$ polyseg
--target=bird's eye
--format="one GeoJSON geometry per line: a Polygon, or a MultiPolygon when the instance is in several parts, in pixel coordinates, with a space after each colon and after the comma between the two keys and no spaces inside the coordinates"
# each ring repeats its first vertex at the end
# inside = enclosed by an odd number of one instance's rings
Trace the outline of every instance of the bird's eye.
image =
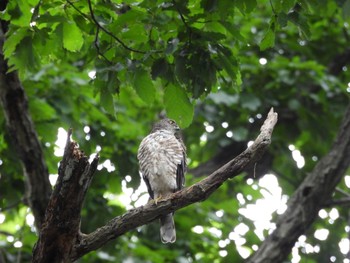
{"type": "Polygon", "coordinates": [[[170,119],[169,122],[169,123],[173,125],[174,123],[175,125],[175,121],[170,119]]]}

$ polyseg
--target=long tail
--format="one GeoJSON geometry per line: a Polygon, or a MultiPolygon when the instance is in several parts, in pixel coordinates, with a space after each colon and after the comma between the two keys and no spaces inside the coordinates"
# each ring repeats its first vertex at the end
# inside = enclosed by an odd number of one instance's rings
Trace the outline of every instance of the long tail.
{"type": "Polygon", "coordinates": [[[173,213],[171,213],[160,218],[160,234],[162,243],[174,243],[176,240],[176,233],[174,221],[173,217],[173,213]]]}

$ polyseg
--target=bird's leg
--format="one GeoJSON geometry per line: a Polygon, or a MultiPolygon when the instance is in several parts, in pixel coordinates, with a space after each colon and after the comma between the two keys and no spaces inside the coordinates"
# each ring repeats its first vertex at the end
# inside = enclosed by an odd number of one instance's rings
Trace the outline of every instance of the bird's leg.
{"type": "Polygon", "coordinates": [[[154,200],[155,204],[157,205],[158,201],[160,201],[162,199],[162,195],[157,196],[154,200]]]}

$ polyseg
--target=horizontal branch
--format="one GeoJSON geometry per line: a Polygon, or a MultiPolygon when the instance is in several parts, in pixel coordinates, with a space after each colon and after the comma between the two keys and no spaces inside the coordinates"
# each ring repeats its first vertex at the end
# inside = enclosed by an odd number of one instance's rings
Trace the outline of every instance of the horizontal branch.
{"type": "Polygon", "coordinates": [[[328,208],[336,206],[350,206],[350,198],[348,197],[344,197],[346,198],[343,198],[327,201],[324,205],[325,208],[328,208]]]}
{"type": "Polygon", "coordinates": [[[248,164],[258,161],[266,150],[270,143],[272,132],[277,121],[277,114],[271,109],[264,123],[261,128],[261,132],[253,144],[242,153],[235,158],[201,181],[191,186],[173,194],[167,198],[158,201],[156,205],[153,201],[144,206],[130,210],[123,215],[116,217],[108,222],[105,226],[99,228],[90,234],[82,236],[74,248],[76,250],[72,252],[71,259],[75,260],[81,257],[85,254],[93,250],[100,248],[108,242],[118,237],[135,228],[151,222],[156,219],[161,215],[167,214],[189,205],[206,199],[228,179],[239,175],[248,164]]]}

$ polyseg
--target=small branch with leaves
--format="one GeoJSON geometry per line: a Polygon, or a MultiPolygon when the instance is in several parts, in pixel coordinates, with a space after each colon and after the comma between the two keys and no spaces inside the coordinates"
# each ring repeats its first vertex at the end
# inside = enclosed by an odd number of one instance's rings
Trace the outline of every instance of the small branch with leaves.
{"type": "MultiPolygon", "coordinates": [[[[125,49],[129,51],[142,54],[146,54],[148,52],[140,50],[132,48],[125,44],[122,40],[107,29],[98,22],[94,13],[92,5],[91,0],[87,0],[90,14],[90,16],[87,15],[80,11],[71,0],[66,0],[76,11],[86,19],[87,19],[93,22],[97,27],[96,38],[99,34],[100,29],[102,31],[111,37],[117,42],[125,49]]],[[[97,42],[95,38],[95,46],[97,49],[98,54],[101,55],[98,44],[97,46],[96,44],[97,42]]],[[[104,55],[102,57],[106,59],[104,55]]]]}

